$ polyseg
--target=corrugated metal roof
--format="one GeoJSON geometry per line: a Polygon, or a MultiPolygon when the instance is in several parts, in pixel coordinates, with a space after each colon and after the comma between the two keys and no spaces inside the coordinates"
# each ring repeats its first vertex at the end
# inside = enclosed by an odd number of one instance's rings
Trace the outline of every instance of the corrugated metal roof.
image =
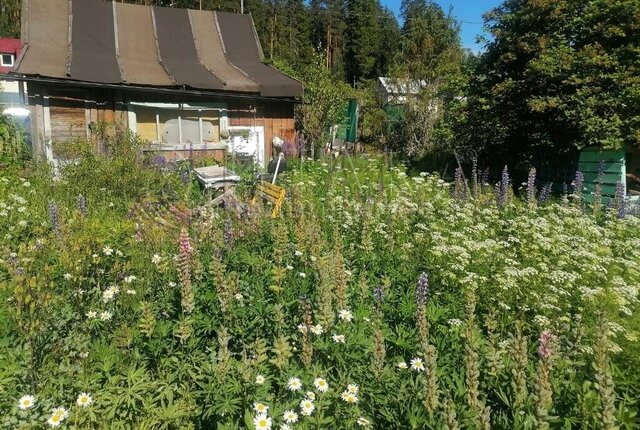
{"type": "Polygon", "coordinates": [[[88,83],[130,85],[169,88],[254,93],[262,96],[296,98],[302,95],[302,84],[273,68],[262,63],[261,50],[250,15],[196,11],[181,9],[142,6],[98,0],[23,0],[24,23],[22,40],[24,52],[15,69],[15,73],[27,77],[66,79],[88,83]]]}

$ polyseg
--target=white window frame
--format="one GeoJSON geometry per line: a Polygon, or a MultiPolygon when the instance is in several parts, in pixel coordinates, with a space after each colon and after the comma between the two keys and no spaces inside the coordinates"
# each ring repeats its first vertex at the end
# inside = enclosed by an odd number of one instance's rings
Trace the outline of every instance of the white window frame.
{"type": "Polygon", "coordinates": [[[14,54],[6,53],[1,53],[0,56],[0,66],[5,67],[13,67],[15,63],[15,56],[14,54]],[[10,63],[5,63],[4,60],[4,56],[10,56],[8,57],[12,60],[11,61],[10,63]]]}

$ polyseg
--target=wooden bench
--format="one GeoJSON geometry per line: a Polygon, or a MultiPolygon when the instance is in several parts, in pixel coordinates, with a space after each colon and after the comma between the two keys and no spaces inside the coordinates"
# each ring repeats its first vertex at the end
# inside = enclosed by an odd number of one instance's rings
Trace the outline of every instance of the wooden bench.
{"type": "Polygon", "coordinates": [[[269,201],[274,205],[272,212],[272,218],[276,218],[279,213],[286,194],[286,190],[280,186],[264,181],[260,181],[256,187],[256,193],[253,200],[254,204],[259,196],[260,197],[269,201]]]}

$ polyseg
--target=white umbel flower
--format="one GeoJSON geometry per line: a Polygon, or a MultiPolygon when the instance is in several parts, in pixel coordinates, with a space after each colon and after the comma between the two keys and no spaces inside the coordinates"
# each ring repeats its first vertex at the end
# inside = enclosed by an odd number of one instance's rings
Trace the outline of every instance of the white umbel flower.
{"type": "Polygon", "coordinates": [[[26,410],[32,408],[35,404],[36,401],[34,396],[30,395],[26,395],[21,397],[18,401],[18,408],[22,410],[26,410]]]}

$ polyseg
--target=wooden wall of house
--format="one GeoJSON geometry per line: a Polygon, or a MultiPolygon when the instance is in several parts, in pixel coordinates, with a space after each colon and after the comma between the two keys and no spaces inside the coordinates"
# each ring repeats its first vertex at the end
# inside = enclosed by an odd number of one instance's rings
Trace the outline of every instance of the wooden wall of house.
{"type": "Polygon", "coordinates": [[[290,102],[270,101],[257,100],[253,101],[249,100],[239,100],[228,103],[229,126],[263,126],[265,131],[265,156],[268,161],[272,155],[272,141],[274,137],[278,137],[286,141],[293,141],[295,136],[294,104],[290,102]]]}
{"type": "MultiPolygon", "coordinates": [[[[272,141],[275,136],[287,141],[293,141],[295,137],[294,104],[290,101],[264,100],[250,98],[212,97],[178,94],[165,94],[146,92],[121,91],[109,89],[86,88],[28,83],[28,94],[31,111],[34,152],[38,154],[47,154],[46,142],[50,140],[59,144],[78,139],[87,139],[91,137],[90,129],[93,123],[105,122],[114,123],[122,127],[128,127],[127,102],[198,103],[223,103],[227,104],[228,126],[264,126],[265,156],[267,163],[272,154],[272,141]]],[[[192,152],[193,156],[203,156],[223,159],[223,154],[219,149],[192,152]]],[[[165,156],[173,159],[190,157],[185,151],[169,151],[165,156]]],[[[94,142],[98,147],[101,142],[94,142]]]]}

